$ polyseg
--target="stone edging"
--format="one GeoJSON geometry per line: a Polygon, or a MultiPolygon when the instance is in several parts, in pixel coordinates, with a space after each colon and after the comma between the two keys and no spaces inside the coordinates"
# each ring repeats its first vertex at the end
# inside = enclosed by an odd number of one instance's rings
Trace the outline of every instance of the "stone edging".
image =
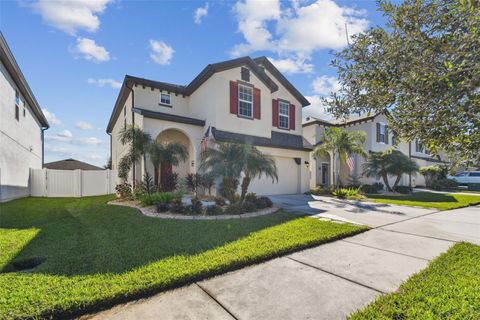
{"type": "Polygon", "coordinates": [[[281,209],[276,207],[266,208],[255,212],[245,213],[241,215],[228,215],[206,216],[202,215],[194,216],[166,213],[157,213],[154,206],[142,207],[138,205],[133,201],[122,201],[114,200],[109,202],[106,204],[124,206],[134,208],[139,210],[144,216],[166,219],[191,220],[217,220],[240,219],[249,218],[263,216],[273,214],[279,211],[281,209]]]}

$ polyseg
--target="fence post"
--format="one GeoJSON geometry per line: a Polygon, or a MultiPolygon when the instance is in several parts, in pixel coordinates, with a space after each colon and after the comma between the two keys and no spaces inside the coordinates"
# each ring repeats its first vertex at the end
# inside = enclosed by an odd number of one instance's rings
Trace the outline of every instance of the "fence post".
{"type": "Polygon", "coordinates": [[[44,197],[48,197],[49,196],[48,179],[48,169],[44,168],[42,170],[42,176],[44,176],[43,180],[42,178],[43,184],[43,190],[44,197]]]}

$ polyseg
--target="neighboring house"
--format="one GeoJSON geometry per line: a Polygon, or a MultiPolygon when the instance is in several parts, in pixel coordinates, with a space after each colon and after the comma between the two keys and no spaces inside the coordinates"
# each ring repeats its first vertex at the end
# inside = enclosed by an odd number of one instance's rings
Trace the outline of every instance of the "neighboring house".
{"type": "Polygon", "coordinates": [[[42,168],[43,158],[43,131],[47,129],[49,125],[42,111],[20,69],[1,32],[0,33],[0,68],[1,72],[0,79],[0,201],[5,201],[29,195],[29,168],[38,169],[42,168]]]}
{"type": "Polygon", "coordinates": [[[77,160],[70,158],[68,159],[63,160],[47,163],[45,163],[43,167],[48,169],[63,170],[104,170],[104,168],[92,165],[88,163],[77,160]]]}
{"type": "MultiPolygon", "coordinates": [[[[389,130],[387,117],[382,113],[379,114],[354,117],[345,120],[337,120],[329,121],[308,117],[303,124],[304,137],[313,145],[318,145],[325,128],[333,126],[343,128],[348,131],[363,131],[367,133],[367,138],[363,148],[368,152],[382,152],[392,148],[399,150],[412,159],[421,167],[436,164],[448,164],[448,158],[441,153],[440,158],[431,156],[426,148],[417,140],[411,142],[397,141],[393,131],[389,130]]],[[[331,170],[332,159],[323,157],[315,158],[312,153],[310,161],[312,173],[311,187],[318,185],[328,185],[332,183],[333,179],[333,174],[331,170]]],[[[340,180],[343,184],[347,184],[352,181],[352,176],[358,177],[361,183],[383,182],[379,179],[362,177],[362,166],[366,160],[357,155],[353,155],[354,164],[352,172],[345,163],[340,165],[340,180]]],[[[399,183],[402,185],[421,186],[425,185],[424,177],[418,172],[415,176],[404,175],[399,183]]],[[[393,186],[394,179],[392,177],[389,181],[393,186]]]]}
{"type": "MultiPolygon", "coordinates": [[[[265,178],[253,181],[249,190],[258,194],[288,194],[309,191],[309,153],[313,148],[302,136],[302,107],[310,104],[305,98],[265,57],[254,59],[243,57],[236,59],[208,65],[187,85],[180,85],[126,76],[107,127],[107,133],[111,135],[111,149],[112,169],[116,170],[121,159],[128,147],[121,144],[119,140],[119,133],[125,126],[133,124],[140,127],[158,141],[172,141],[184,144],[189,150],[189,160],[172,169],[182,177],[199,170],[202,139],[210,127],[209,139],[220,142],[229,141],[252,143],[275,160],[278,170],[279,182],[275,183],[265,178]]],[[[131,172],[129,180],[141,180],[143,175],[147,171],[153,174],[152,164],[147,160],[145,169],[143,161],[139,162],[131,172]]]]}

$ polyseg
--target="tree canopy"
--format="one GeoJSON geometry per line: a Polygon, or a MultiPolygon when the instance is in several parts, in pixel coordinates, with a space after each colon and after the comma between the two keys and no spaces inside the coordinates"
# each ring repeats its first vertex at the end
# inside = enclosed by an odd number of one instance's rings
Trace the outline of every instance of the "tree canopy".
{"type": "Polygon", "coordinates": [[[378,6],[388,22],[385,27],[374,27],[365,32],[352,37],[352,43],[345,49],[337,53],[332,64],[338,71],[341,90],[324,100],[330,107],[331,112],[338,117],[345,117],[353,113],[381,112],[387,109],[391,127],[401,137],[408,141],[418,138],[426,145],[432,154],[436,154],[441,150],[445,150],[450,157],[467,161],[480,161],[480,2],[473,0],[406,0],[400,4],[393,4],[384,0],[378,2],[378,6]]]}

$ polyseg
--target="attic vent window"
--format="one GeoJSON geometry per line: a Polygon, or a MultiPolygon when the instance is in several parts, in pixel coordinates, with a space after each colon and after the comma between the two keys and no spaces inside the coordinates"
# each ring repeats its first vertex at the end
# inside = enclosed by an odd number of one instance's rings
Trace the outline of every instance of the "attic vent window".
{"type": "Polygon", "coordinates": [[[249,69],[242,67],[241,70],[241,80],[249,82],[250,80],[250,73],[249,69]]]}

